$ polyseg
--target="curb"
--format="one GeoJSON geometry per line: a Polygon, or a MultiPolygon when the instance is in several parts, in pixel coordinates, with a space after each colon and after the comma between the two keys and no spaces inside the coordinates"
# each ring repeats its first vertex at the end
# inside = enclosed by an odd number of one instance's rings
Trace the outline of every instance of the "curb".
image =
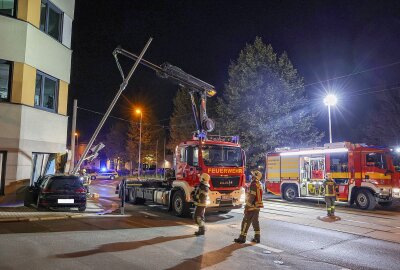
{"type": "Polygon", "coordinates": [[[0,225],[1,223],[20,222],[41,221],[62,220],[70,219],[89,218],[122,218],[131,217],[131,215],[117,215],[97,214],[90,214],[86,215],[82,214],[78,214],[76,215],[52,216],[36,217],[26,217],[6,218],[0,218],[0,225]]]}

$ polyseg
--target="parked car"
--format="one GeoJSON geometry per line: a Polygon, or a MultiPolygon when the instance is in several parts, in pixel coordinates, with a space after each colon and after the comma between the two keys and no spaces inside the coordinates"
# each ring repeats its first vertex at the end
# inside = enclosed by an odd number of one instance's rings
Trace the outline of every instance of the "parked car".
{"type": "Polygon", "coordinates": [[[119,176],[117,172],[116,171],[108,170],[110,171],[98,172],[94,174],[91,174],[91,180],[100,179],[107,179],[112,180],[118,177],[119,176]]]}
{"type": "Polygon", "coordinates": [[[53,208],[77,208],[81,212],[86,211],[86,190],[83,185],[82,182],[78,176],[68,175],[48,175],[38,179],[38,181],[33,185],[27,188],[24,201],[25,206],[29,206],[33,204],[40,210],[46,208],[48,209],[53,208]]]}

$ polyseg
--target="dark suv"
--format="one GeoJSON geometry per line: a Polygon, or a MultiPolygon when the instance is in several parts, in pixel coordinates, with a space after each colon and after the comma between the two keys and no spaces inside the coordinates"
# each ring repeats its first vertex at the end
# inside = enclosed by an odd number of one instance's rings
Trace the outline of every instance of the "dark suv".
{"type": "Polygon", "coordinates": [[[34,203],[39,210],[45,208],[72,208],[77,207],[80,212],[86,211],[86,191],[79,177],[71,175],[48,175],[41,178],[32,186],[27,189],[25,196],[24,204],[28,206],[34,203]]]}

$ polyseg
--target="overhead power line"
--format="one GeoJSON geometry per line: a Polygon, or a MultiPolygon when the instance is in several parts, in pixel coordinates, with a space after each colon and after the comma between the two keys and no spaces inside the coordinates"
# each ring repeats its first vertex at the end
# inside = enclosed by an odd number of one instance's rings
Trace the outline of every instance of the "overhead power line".
{"type": "Polygon", "coordinates": [[[379,66],[374,67],[360,71],[354,72],[347,74],[324,80],[322,80],[310,83],[304,85],[304,87],[312,86],[313,85],[340,79],[346,78],[364,73],[377,70],[386,68],[400,64],[400,61],[396,61],[391,63],[379,66]]]}

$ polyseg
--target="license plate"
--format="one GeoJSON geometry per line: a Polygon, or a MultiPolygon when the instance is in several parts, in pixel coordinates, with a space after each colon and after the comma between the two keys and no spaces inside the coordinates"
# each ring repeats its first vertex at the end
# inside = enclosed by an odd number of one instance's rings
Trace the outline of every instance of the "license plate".
{"type": "Polygon", "coordinates": [[[74,203],[74,199],[58,199],[58,203],[61,204],[73,204],[74,203]]]}
{"type": "Polygon", "coordinates": [[[229,195],[222,195],[221,198],[221,200],[230,200],[233,198],[229,195]]]}

